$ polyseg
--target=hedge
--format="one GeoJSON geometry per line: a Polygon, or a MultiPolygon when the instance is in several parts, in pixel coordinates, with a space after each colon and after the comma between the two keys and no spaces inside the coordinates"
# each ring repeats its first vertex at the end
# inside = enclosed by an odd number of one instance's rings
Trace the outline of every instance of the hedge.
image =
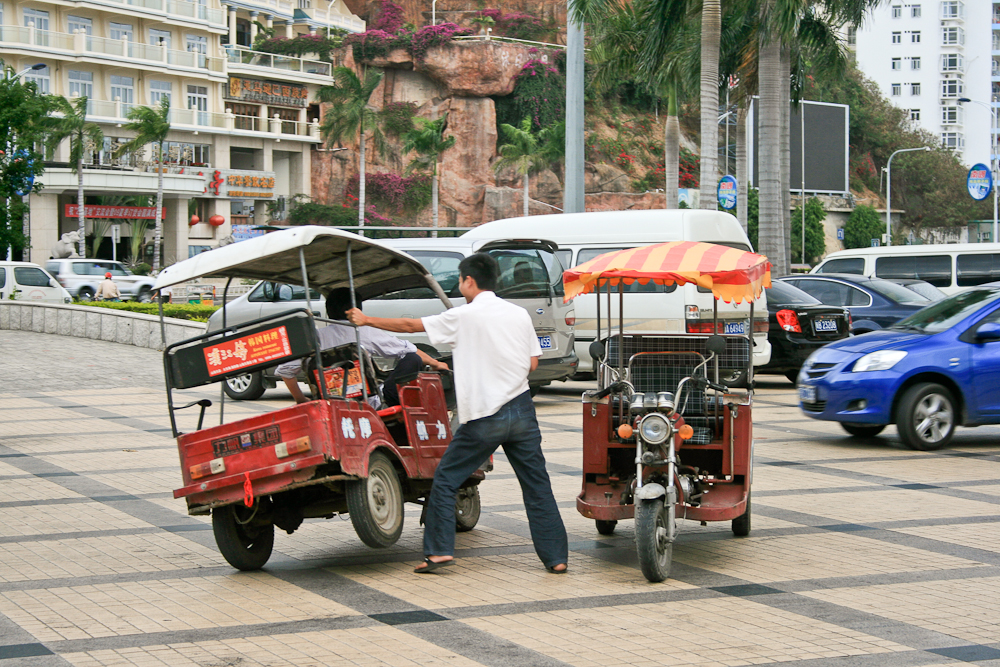
{"type": "MultiPolygon", "coordinates": [[[[172,303],[165,303],[163,306],[164,316],[179,319],[207,322],[210,315],[221,307],[196,304],[172,303]]],[[[106,308],[155,315],[159,315],[159,304],[154,303],[99,301],[92,301],[84,304],[88,306],[106,308]]]]}

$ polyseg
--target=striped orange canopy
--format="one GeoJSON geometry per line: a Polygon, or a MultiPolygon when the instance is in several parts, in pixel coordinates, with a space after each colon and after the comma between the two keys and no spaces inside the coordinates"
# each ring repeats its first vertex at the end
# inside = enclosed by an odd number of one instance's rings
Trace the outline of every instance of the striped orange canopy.
{"type": "Polygon", "coordinates": [[[759,298],[762,288],[771,286],[770,264],[765,256],[716,244],[699,242],[669,242],[606,253],[564,272],[565,302],[593,290],[598,282],[611,285],[653,282],[666,285],[693,283],[711,290],[717,299],[738,303],[759,298]]]}

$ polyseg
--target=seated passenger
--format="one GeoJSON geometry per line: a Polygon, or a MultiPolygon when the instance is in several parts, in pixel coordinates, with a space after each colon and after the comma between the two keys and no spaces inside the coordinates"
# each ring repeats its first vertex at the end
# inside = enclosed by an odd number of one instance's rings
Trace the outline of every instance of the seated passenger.
{"type": "MultiPolygon", "coordinates": [[[[402,340],[380,330],[365,326],[361,326],[361,345],[372,356],[387,359],[396,359],[397,363],[384,382],[383,397],[387,407],[399,405],[399,397],[396,378],[417,374],[423,363],[437,370],[448,370],[448,364],[435,360],[408,341],[402,340]]],[[[338,288],[331,291],[326,300],[327,316],[338,322],[317,330],[318,340],[321,350],[327,350],[347,344],[354,344],[357,340],[354,326],[347,321],[346,311],[352,308],[351,295],[349,288],[338,288]]],[[[302,366],[302,358],[278,366],[275,372],[282,379],[297,403],[303,403],[307,400],[300,388],[296,377],[302,366]]]]}

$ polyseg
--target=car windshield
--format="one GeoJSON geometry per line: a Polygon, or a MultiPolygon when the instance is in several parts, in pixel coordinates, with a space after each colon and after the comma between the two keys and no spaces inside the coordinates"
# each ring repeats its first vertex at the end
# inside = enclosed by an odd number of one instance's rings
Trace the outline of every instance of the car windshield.
{"type": "Polygon", "coordinates": [[[789,284],[775,280],[770,287],[765,289],[768,304],[795,305],[814,305],[822,303],[812,296],[800,289],[789,284]]]}
{"type": "Polygon", "coordinates": [[[932,333],[937,333],[947,330],[976,311],[988,302],[1000,296],[1000,288],[979,288],[961,292],[929,306],[898,322],[889,328],[932,333]]]}
{"type": "Polygon", "coordinates": [[[865,286],[870,289],[893,301],[903,304],[925,305],[930,302],[927,298],[915,292],[895,283],[880,279],[873,279],[865,286]]]}

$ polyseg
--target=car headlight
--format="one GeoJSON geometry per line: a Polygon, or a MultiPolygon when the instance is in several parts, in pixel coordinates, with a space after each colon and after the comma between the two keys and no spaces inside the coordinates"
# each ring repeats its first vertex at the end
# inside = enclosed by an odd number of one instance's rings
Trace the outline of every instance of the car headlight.
{"type": "Polygon", "coordinates": [[[671,429],[668,421],[663,415],[656,413],[649,413],[640,421],[639,428],[640,435],[645,442],[651,445],[659,445],[666,441],[670,435],[671,429]]]}
{"type": "Polygon", "coordinates": [[[853,372],[859,372],[880,371],[889,370],[906,356],[908,352],[896,350],[881,350],[867,354],[860,358],[854,365],[853,372]]]}

